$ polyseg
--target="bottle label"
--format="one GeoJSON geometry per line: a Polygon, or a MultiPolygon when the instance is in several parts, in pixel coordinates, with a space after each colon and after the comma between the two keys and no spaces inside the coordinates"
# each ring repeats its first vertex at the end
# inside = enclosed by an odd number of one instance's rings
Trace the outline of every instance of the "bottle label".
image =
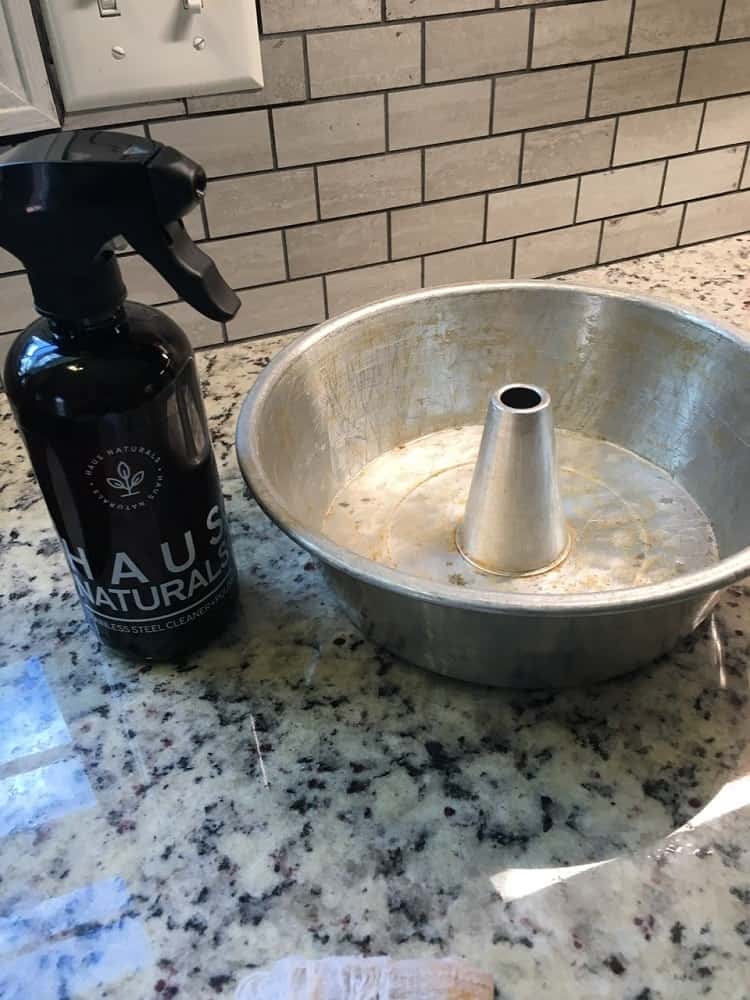
{"type": "MultiPolygon", "coordinates": [[[[220,504],[214,504],[207,512],[199,528],[185,531],[177,537],[170,537],[160,542],[158,556],[151,554],[147,564],[140,553],[122,548],[110,553],[104,571],[93,572],[94,561],[82,546],[72,546],[62,537],[63,548],[83,607],[97,628],[132,635],[167,632],[195,622],[223,600],[235,585],[235,570],[228,543],[226,522],[220,504]]],[[[135,463],[129,464],[130,472],[121,469],[116,479],[125,486],[125,479],[135,490],[138,470],[132,471],[135,463]]]]}
{"type": "Polygon", "coordinates": [[[162,457],[158,451],[143,445],[128,444],[100,450],[85,465],[84,476],[94,497],[109,510],[132,511],[144,509],[157,499],[164,484],[164,473],[162,457]]]}

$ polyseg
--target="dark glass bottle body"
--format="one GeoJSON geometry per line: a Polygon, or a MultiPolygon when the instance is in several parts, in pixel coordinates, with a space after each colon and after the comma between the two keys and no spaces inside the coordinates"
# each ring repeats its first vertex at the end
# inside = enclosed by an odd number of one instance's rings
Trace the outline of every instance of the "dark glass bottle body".
{"type": "Polygon", "coordinates": [[[102,321],[68,324],[41,318],[20,335],[9,353],[5,370],[6,388],[35,472],[67,558],[89,624],[106,645],[139,658],[166,660],[202,646],[223,628],[233,614],[237,598],[237,577],[226,524],[223,502],[191,348],[186,336],[170,318],[150,307],[128,302],[102,321]]]}

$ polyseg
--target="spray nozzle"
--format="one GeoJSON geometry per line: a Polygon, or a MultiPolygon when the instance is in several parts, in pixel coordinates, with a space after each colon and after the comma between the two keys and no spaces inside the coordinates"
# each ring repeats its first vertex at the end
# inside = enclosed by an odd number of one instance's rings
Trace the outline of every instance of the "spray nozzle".
{"type": "Polygon", "coordinates": [[[194,208],[205,193],[206,175],[202,168],[176,150],[142,137],[107,131],[57,133],[35,138],[0,155],[0,245],[19,258],[27,269],[37,309],[43,314],[69,320],[90,319],[107,313],[122,302],[126,293],[111,243],[119,235],[160,272],[181,297],[211,319],[226,320],[235,316],[241,301],[221,277],[213,262],[187,235],[181,218],[194,208]]]}

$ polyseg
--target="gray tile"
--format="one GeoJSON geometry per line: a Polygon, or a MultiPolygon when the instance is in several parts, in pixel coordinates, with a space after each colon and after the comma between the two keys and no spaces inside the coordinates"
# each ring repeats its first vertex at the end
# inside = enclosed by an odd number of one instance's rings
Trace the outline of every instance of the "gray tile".
{"type": "Polygon", "coordinates": [[[162,306],[161,310],[177,323],[187,335],[194,348],[200,348],[220,344],[224,342],[222,325],[205,317],[185,302],[180,302],[162,306]]]}
{"type": "Polygon", "coordinates": [[[172,100],[112,108],[96,109],[66,114],[64,120],[64,128],[70,130],[103,127],[131,122],[138,122],[160,118],[185,115],[185,103],[180,100],[172,100]]]}
{"type": "Polygon", "coordinates": [[[630,51],[638,52],[700,44],[714,41],[718,31],[722,0],[636,0],[630,51]]]}
{"type": "Polygon", "coordinates": [[[464,12],[496,7],[494,0],[386,0],[386,18],[391,19],[419,17],[444,14],[464,12]]]}
{"type": "Polygon", "coordinates": [[[138,124],[131,124],[121,127],[113,127],[109,130],[119,133],[128,135],[145,136],[145,126],[138,124]]]}
{"type": "Polygon", "coordinates": [[[488,135],[491,80],[481,80],[391,93],[387,95],[389,115],[390,147],[395,149],[426,145],[488,135]]]}
{"type": "Polygon", "coordinates": [[[263,34],[279,32],[295,31],[310,28],[324,28],[379,21],[381,17],[381,9],[380,0],[259,0],[263,34]]]}
{"type": "Polygon", "coordinates": [[[750,230],[750,191],[742,191],[688,203],[685,222],[681,238],[681,245],[706,240],[750,230]]]}
{"type": "Polygon", "coordinates": [[[321,162],[347,157],[361,156],[385,151],[385,129],[384,100],[382,94],[364,97],[348,98],[290,107],[276,108],[272,111],[279,166],[287,166],[304,163],[321,162]]]}
{"type": "Polygon", "coordinates": [[[3,383],[5,362],[8,354],[15,341],[17,334],[16,332],[0,334],[0,387],[3,383]]]}
{"type": "Polygon", "coordinates": [[[224,279],[234,288],[239,288],[270,283],[284,280],[286,276],[281,233],[276,230],[247,236],[236,237],[231,239],[213,240],[202,244],[201,249],[213,258],[224,279]]]}
{"type": "Polygon", "coordinates": [[[512,265],[513,240],[488,243],[432,255],[425,257],[425,287],[447,284],[486,280],[499,280],[511,277],[512,265]]]}
{"type": "Polygon", "coordinates": [[[526,134],[523,158],[522,176],[524,182],[537,181],[605,167],[609,165],[614,133],[614,119],[597,121],[540,130],[526,134]]]}
{"type": "Polygon", "coordinates": [[[484,211],[484,195],[392,211],[391,216],[392,257],[397,258],[432,252],[468,244],[481,242],[483,233],[484,211]]]}
{"type": "Polygon", "coordinates": [[[309,34],[307,41],[311,94],[313,98],[420,84],[421,76],[421,26],[417,23],[309,34]]]}
{"type": "Polygon", "coordinates": [[[389,296],[421,288],[421,262],[418,257],[354,270],[330,274],[325,277],[330,315],[334,316],[389,296]]]}
{"type": "Polygon", "coordinates": [[[577,188],[577,180],[573,178],[517,188],[489,195],[487,235],[487,240],[495,240],[569,225],[573,223],[577,188]]]}
{"type": "Polygon", "coordinates": [[[630,111],[670,104],[676,101],[684,56],[683,52],[677,51],[602,62],[595,64],[590,114],[594,116],[630,111]]]}
{"type": "Polygon", "coordinates": [[[202,214],[199,207],[197,207],[182,219],[189,237],[196,241],[206,238],[206,233],[202,214]]]}
{"type": "Polygon", "coordinates": [[[265,85],[259,89],[223,94],[192,97],[187,99],[188,110],[191,114],[279,104],[305,100],[306,95],[303,41],[301,36],[261,38],[261,55],[265,85]]]}
{"type": "Polygon", "coordinates": [[[229,341],[308,326],[320,322],[325,318],[322,277],[311,278],[255,288],[239,293],[242,306],[236,318],[227,327],[229,341]]]}
{"type": "Polygon", "coordinates": [[[179,295],[165,279],[154,268],[138,255],[119,257],[119,262],[124,282],[127,289],[127,296],[130,300],[150,305],[178,300],[179,295]]]}
{"type": "Polygon", "coordinates": [[[743,41],[691,49],[688,53],[685,76],[680,100],[689,101],[744,92],[750,90],[750,41],[743,41]]]}
{"type": "Polygon", "coordinates": [[[2,305],[0,312],[0,332],[16,331],[25,327],[36,318],[31,291],[25,274],[0,277],[0,301],[2,305]]]}
{"type": "Polygon", "coordinates": [[[735,146],[726,148],[677,158],[669,161],[663,200],[665,204],[693,199],[735,190],[739,187],[745,156],[746,146],[735,146]]]}
{"type": "Polygon", "coordinates": [[[290,276],[294,278],[361,265],[376,263],[387,259],[388,253],[386,215],[382,213],[289,229],[286,235],[290,276]]]}
{"type": "Polygon", "coordinates": [[[493,132],[505,132],[571,121],[585,117],[591,68],[586,65],[566,68],[528,72],[496,79],[493,124],[493,132]]]}
{"type": "Polygon", "coordinates": [[[311,167],[215,181],[209,184],[205,200],[210,236],[216,237],[307,222],[316,219],[316,208],[313,173],[311,167]]]}
{"type": "Polygon", "coordinates": [[[4,274],[13,271],[23,270],[23,264],[14,256],[3,248],[0,248],[0,273],[4,274]]]}
{"type": "Polygon", "coordinates": [[[750,36],[750,0],[726,0],[720,36],[722,40],[727,39],[742,38],[750,36]]]}
{"type": "Polygon", "coordinates": [[[604,226],[600,260],[607,261],[655,252],[676,246],[682,215],[682,205],[668,207],[606,220],[604,226]]]}
{"type": "Polygon", "coordinates": [[[521,139],[519,135],[509,135],[476,140],[444,146],[429,148],[425,151],[426,200],[443,198],[512,185],[517,181],[520,156],[521,139]]]}
{"type": "Polygon", "coordinates": [[[693,151],[696,147],[701,115],[701,105],[686,106],[622,116],[619,122],[614,160],[615,165],[665,157],[693,151]]]}
{"type": "Polygon", "coordinates": [[[706,111],[700,142],[701,149],[750,140],[750,95],[731,97],[707,102],[706,111]]]}
{"type": "Polygon", "coordinates": [[[520,237],[516,243],[515,278],[530,278],[556,274],[565,271],[590,266],[596,262],[600,225],[599,221],[534,235],[520,237]]]}
{"type": "Polygon", "coordinates": [[[426,83],[514,70],[524,68],[527,62],[530,17],[529,11],[498,11],[491,13],[428,21],[425,26],[426,36],[426,83]]]}
{"type": "Polygon", "coordinates": [[[581,185],[577,221],[585,221],[630,212],[658,205],[664,171],[664,162],[655,162],[585,175],[581,179],[581,185]]]}
{"type": "Polygon", "coordinates": [[[417,150],[322,165],[318,169],[318,185],[322,218],[327,218],[374,211],[380,209],[419,202],[421,198],[421,155],[417,150]]]}
{"type": "Polygon", "coordinates": [[[262,110],[215,116],[186,118],[151,125],[151,134],[154,139],[178,149],[203,166],[209,177],[213,176],[271,169],[273,164],[268,113],[262,110]]]}
{"type": "Polygon", "coordinates": [[[619,56],[625,53],[631,6],[631,0],[595,0],[591,2],[538,9],[536,16],[532,62],[533,67],[556,65],[619,56]]]}

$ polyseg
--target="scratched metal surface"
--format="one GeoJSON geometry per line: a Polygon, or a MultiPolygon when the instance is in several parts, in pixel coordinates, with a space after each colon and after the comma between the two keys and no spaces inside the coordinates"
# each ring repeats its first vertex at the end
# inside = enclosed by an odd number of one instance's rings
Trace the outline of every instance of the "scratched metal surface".
{"type": "Polygon", "coordinates": [[[557,431],[562,506],[573,539],[568,557],[558,567],[536,576],[500,577],[478,571],[458,554],[454,538],[465,508],[482,431],[481,425],[445,429],[395,448],[371,462],[337,493],[322,523],[322,532],[346,549],[381,563],[430,580],[496,593],[588,593],[657,583],[711,565],[719,558],[711,523],[685,490],[663,471],[621,447],[571,432],[557,431]]]}

